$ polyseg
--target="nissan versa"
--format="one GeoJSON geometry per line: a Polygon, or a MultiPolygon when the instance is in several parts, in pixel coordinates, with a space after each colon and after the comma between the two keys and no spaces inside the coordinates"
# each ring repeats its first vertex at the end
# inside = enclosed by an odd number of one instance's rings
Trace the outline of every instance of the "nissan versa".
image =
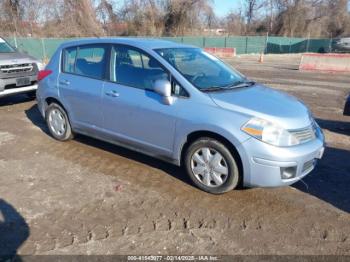
{"type": "Polygon", "coordinates": [[[38,74],[39,84],[37,95],[39,109],[46,122],[53,137],[61,141],[71,140],[76,133],[83,134],[132,149],[178,165],[183,165],[194,184],[205,191],[216,194],[227,192],[239,186],[257,187],[274,187],[290,185],[301,179],[313,170],[318,159],[322,158],[324,150],[324,137],[320,128],[305,105],[295,98],[251,81],[220,60],[198,48],[161,40],[110,38],[112,39],[88,39],[69,42],[60,46],[45,69],[38,74]]]}

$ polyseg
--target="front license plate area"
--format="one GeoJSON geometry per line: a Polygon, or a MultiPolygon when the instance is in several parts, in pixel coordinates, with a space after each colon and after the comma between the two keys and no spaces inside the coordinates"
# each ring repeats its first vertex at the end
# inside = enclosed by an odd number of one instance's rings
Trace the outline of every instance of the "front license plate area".
{"type": "Polygon", "coordinates": [[[26,86],[31,84],[30,78],[19,78],[17,79],[16,80],[16,85],[17,87],[26,86]]]}

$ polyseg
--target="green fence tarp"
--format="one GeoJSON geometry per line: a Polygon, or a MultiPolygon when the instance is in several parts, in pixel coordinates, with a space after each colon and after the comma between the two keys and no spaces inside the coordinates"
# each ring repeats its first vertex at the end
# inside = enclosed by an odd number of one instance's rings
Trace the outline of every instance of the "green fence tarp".
{"type": "MultiPolygon", "coordinates": [[[[236,49],[237,54],[249,54],[256,53],[277,54],[300,53],[308,52],[323,53],[331,52],[332,48],[332,39],[311,39],[299,38],[277,37],[255,36],[243,36],[221,37],[187,37],[161,37],[160,39],[196,46],[201,48],[210,47],[227,47],[236,49]]],[[[16,46],[19,50],[24,51],[33,56],[41,60],[48,59],[53,55],[58,46],[69,39],[41,38],[7,38],[6,40],[14,46],[16,46]]]]}

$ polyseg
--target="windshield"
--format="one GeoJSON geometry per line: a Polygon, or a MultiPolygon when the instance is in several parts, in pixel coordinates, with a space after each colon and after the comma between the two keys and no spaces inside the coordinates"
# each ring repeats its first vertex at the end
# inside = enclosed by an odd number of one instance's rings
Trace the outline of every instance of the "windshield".
{"type": "Polygon", "coordinates": [[[10,53],[15,52],[14,48],[13,48],[7,43],[2,39],[0,37],[0,53],[10,53]]]}
{"type": "Polygon", "coordinates": [[[211,55],[198,48],[169,48],[165,49],[160,49],[154,50],[160,55],[189,81],[200,90],[206,90],[231,87],[246,80],[241,74],[236,71],[214,56],[211,55]]]}

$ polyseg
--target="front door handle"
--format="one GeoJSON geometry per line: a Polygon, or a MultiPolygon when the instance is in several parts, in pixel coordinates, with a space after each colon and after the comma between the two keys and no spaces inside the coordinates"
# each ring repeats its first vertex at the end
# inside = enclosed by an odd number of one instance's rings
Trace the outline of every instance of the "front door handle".
{"type": "Polygon", "coordinates": [[[113,90],[109,92],[104,93],[108,96],[113,97],[119,97],[119,93],[117,91],[113,90]]]}
{"type": "Polygon", "coordinates": [[[59,83],[60,85],[64,85],[67,86],[71,83],[67,80],[60,80],[59,83]]]}

